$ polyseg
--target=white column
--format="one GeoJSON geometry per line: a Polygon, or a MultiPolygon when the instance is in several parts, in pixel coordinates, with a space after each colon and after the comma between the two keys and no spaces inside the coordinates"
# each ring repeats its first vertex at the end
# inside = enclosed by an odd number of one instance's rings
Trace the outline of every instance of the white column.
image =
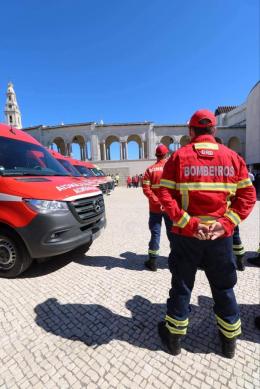
{"type": "Polygon", "coordinates": [[[86,158],[86,147],[87,146],[83,145],[83,151],[82,149],[83,153],[83,159],[85,162],[86,158]]]}
{"type": "Polygon", "coordinates": [[[97,135],[93,134],[91,136],[91,152],[92,160],[96,161],[101,159],[100,156],[100,150],[99,143],[97,135]]]}
{"type": "Polygon", "coordinates": [[[101,142],[101,146],[102,150],[103,160],[106,160],[107,158],[106,151],[106,147],[105,142],[101,142]]]}
{"type": "Polygon", "coordinates": [[[89,160],[88,148],[88,144],[86,142],[85,147],[85,151],[86,159],[89,160]]]}
{"type": "Polygon", "coordinates": [[[129,143],[125,142],[125,159],[128,160],[128,144],[129,143]]]}
{"type": "Polygon", "coordinates": [[[66,152],[67,156],[71,156],[71,144],[69,143],[67,143],[67,148],[66,152]]]}
{"type": "Polygon", "coordinates": [[[144,141],[142,141],[141,144],[141,159],[144,159],[144,141]]]}
{"type": "Polygon", "coordinates": [[[120,141],[120,160],[123,160],[123,143],[124,142],[120,141]]]}

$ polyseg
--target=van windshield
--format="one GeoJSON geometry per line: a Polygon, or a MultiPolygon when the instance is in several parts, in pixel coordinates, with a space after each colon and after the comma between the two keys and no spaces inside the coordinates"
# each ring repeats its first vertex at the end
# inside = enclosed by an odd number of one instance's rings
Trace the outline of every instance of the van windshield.
{"type": "Polygon", "coordinates": [[[85,167],[86,166],[77,165],[73,165],[83,176],[87,177],[91,177],[95,176],[93,172],[92,173],[90,169],[85,167]]]}
{"type": "Polygon", "coordinates": [[[58,160],[63,166],[72,176],[76,177],[80,177],[82,176],[74,166],[68,161],[64,159],[58,159],[58,160]]]}
{"type": "Polygon", "coordinates": [[[48,176],[69,176],[68,172],[57,162],[43,146],[14,139],[3,137],[0,136],[0,174],[7,176],[31,175],[48,176]]]}
{"type": "Polygon", "coordinates": [[[105,176],[104,172],[103,171],[96,168],[91,168],[91,171],[97,176],[105,176]]]}

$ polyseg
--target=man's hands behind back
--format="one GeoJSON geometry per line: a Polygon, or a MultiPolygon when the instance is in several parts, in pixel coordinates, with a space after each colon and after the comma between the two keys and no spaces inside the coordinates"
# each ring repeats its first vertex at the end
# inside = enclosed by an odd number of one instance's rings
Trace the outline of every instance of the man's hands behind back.
{"type": "Polygon", "coordinates": [[[217,222],[213,222],[215,223],[208,225],[201,223],[198,224],[197,232],[194,235],[194,237],[200,240],[214,240],[219,238],[225,234],[225,230],[221,223],[217,222]]]}

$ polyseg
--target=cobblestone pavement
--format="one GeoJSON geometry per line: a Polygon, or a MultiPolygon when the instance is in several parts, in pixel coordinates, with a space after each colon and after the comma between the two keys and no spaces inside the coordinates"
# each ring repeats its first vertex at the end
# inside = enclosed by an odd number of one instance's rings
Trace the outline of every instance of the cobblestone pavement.
{"type": "MultiPolygon", "coordinates": [[[[259,286],[259,269],[248,265],[245,272],[239,272],[236,293],[242,316],[243,334],[238,342],[238,349],[234,360],[225,359],[221,355],[212,307],[211,293],[203,271],[198,271],[192,298],[192,311],[189,330],[184,342],[184,348],[179,356],[173,357],[162,350],[156,329],[157,323],[165,315],[165,304],[170,283],[170,276],[167,266],[168,243],[163,232],[160,267],[156,273],[147,272],[143,266],[149,235],[147,226],[148,214],[147,202],[140,189],[117,188],[113,194],[106,198],[108,225],[102,236],[95,242],[86,256],[76,257],[65,255],[46,263],[35,264],[20,279],[10,280],[0,279],[0,311],[1,315],[0,330],[0,388],[89,388],[188,388],[222,388],[259,388],[259,333],[254,326],[254,316],[260,315],[258,302],[259,286]]],[[[251,216],[240,228],[246,251],[253,251],[257,248],[259,239],[259,201],[251,216]]]]}

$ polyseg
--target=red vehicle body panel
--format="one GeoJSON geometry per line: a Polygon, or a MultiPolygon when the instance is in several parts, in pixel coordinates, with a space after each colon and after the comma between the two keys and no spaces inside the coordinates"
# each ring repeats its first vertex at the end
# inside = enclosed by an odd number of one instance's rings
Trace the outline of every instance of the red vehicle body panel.
{"type": "Polygon", "coordinates": [[[12,128],[4,124],[0,124],[0,216],[1,228],[6,227],[15,231],[24,242],[30,254],[33,258],[57,255],[71,250],[95,238],[97,233],[105,224],[105,216],[101,191],[95,186],[90,186],[89,181],[82,177],[71,177],[67,172],[44,148],[38,141],[23,131],[12,128]],[[57,202],[66,202],[64,214],[41,211],[32,204],[44,203],[46,201],[53,206],[57,202]],[[82,218],[81,210],[77,213],[77,207],[84,207],[83,202],[93,205],[94,213],[93,223],[88,228],[88,219],[82,218]],[[48,244],[49,236],[52,227],[55,234],[58,229],[63,237],[48,244]]]}

